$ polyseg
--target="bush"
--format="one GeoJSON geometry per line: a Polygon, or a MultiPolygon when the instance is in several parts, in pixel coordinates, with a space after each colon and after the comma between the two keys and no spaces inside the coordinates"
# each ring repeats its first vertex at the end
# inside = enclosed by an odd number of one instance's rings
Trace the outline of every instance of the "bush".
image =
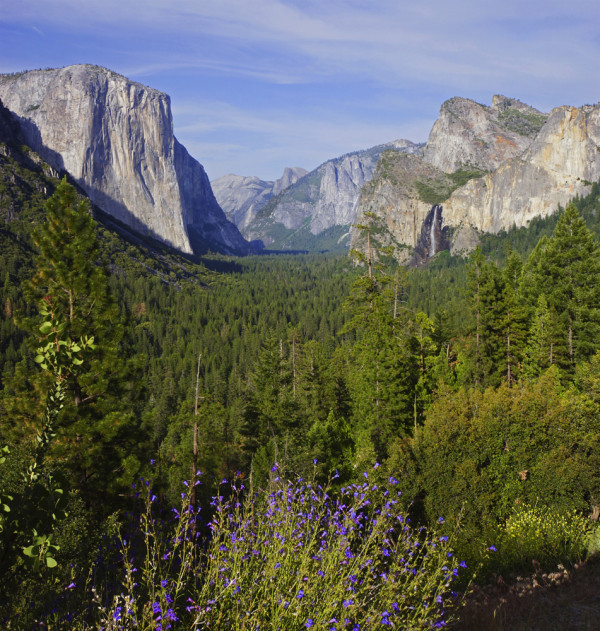
{"type": "Polygon", "coordinates": [[[149,491],[146,511],[138,526],[145,542],[139,565],[129,544],[123,547],[124,574],[121,587],[115,590],[112,602],[96,610],[104,629],[234,629],[302,631],[306,629],[353,630],[389,626],[405,629],[421,629],[446,626],[452,604],[451,586],[462,566],[450,550],[448,539],[422,529],[413,529],[397,508],[399,493],[394,477],[383,487],[370,482],[366,473],[364,483],[349,485],[336,493],[311,481],[286,482],[275,478],[269,491],[242,497],[244,487],[240,479],[221,487],[224,494],[213,499],[214,516],[208,524],[212,534],[202,552],[197,544],[197,523],[190,507],[190,492],[184,494],[181,511],[176,511],[171,531],[164,530],[160,520],[151,517],[153,497],[149,491]]]}
{"type": "Polygon", "coordinates": [[[534,505],[539,498],[562,515],[574,510],[587,511],[592,504],[597,504],[600,485],[600,407],[585,396],[572,391],[562,392],[557,372],[552,367],[535,383],[521,383],[516,387],[489,388],[482,392],[476,389],[462,389],[457,392],[442,390],[428,412],[424,427],[417,432],[413,444],[414,458],[419,468],[415,475],[429,522],[443,514],[450,523],[460,519],[462,537],[466,539],[488,539],[498,524],[504,523],[518,505],[534,505]]]}
{"type": "Polygon", "coordinates": [[[505,571],[533,570],[535,560],[543,570],[554,569],[559,563],[570,564],[582,561],[587,555],[591,543],[592,525],[589,519],[576,511],[560,512],[547,507],[540,507],[524,505],[515,511],[509,518],[502,529],[498,546],[498,554],[494,560],[505,571]]]}

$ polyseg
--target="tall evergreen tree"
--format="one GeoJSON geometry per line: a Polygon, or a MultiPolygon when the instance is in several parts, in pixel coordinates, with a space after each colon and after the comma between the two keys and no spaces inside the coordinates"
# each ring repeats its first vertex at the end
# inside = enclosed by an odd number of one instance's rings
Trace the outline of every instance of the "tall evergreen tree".
{"type": "Polygon", "coordinates": [[[525,279],[529,296],[535,300],[541,294],[545,295],[550,309],[556,312],[563,335],[566,356],[556,358],[558,363],[572,371],[577,362],[588,359],[600,346],[600,251],[596,242],[574,204],[570,204],[560,216],[552,237],[541,241],[532,253],[527,265],[525,279]]]}
{"type": "Polygon", "coordinates": [[[560,350],[560,345],[563,340],[560,335],[556,314],[554,310],[550,308],[544,294],[540,294],[537,305],[532,317],[526,346],[524,350],[523,375],[529,379],[537,378],[541,373],[555,363],[557,355],[565,356],[564,347],[560,350]]]}
{"type": "MultiPolygon", "coordinates": [[[[123,344],[123,328],[118,308],[110,293],[107,273],[100,261],[96,224],[90,213],[88,202],[79,199],[73,187],[64,178],[46,205],[46,221],[35,231],[34,240],[38,250],[35,274],[24,290],[28,300],[60,327],[63,338],[74,340],[87,336],[95,338],[96,349],[86,363],[86,368],[69,380],[65,403],[57,427],[57,437],[53,444],[52,454],[69,468],[72,480],[86,492],[97,487],[113,491],[129,483],[140,467],[139,454],[143,441],[131,403],[137,393],[138,387],[135,381],[135,361],[126,359],[128,353],[123,344]]],[[[23,362],[11,384],[14,393],[9,416],[14,427],[8,429],[14,434],[22,433],[14,421],[19,418],[20,401],[30,394],[32,385],[43,393],[45,388],[40,376],[33,376],[23,362]]],[[[30,329],[32,348],[44,345],[49,333],[39,328],[38,317],[22,319],[24,327],[30,329]]]]}
{"type": "Polygon", "coordinates": [[[405,435],[410,432],[414,421],[414,386],[418,378],[418,371],[411,346],[411,325],[408,311],[394,309],[394,293],[391,278],[381,270],[374,270],[369,267],[367,273],[355,282],[347,304],[352,316],[345,330],[354,332],[356,340],[352,348],[348,383],[353,406],[353,428],[355,432],[358,460],[385,459],[390,441],[398,435],[405,435]]]}
{"type": "Polygon", "coordinates": [[[483,375],[483,336],[482,309],[483,311],[482,299],[483,287],[487,263],[479,245],[478,245],[471,255],[467,267],[467,287],[469,306],[474,321],[473,328],[473,334],[474,342],[472,356],[473,354],[473,364],[474,380],[476,384],[481,383],[483,375]]]}
{"type": "Polygon", "coordinates": [[[502,305],[502,320],[503,338],[505,350],[505,361],[503,362],[502,373],[509,385],[519,377],[520,366],[523,356],[527,326],[527,311],[519,293],[523,264],[519,256],[512,251],[507,258],[506,265],[502,273],[503,280],[502,305]]]}

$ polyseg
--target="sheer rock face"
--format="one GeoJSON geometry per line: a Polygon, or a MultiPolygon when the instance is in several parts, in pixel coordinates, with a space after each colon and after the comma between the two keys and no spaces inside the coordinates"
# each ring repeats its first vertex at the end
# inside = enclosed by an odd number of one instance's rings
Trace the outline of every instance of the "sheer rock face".
{"type": "Polygon", "coordinates": [[[286,190],[274,204],[269,216],[261,225],[251,227],[253,238],[264,238],[264,227],[270,228],[274,224],[282,224],[287,230],[295,230],[308,221],[311,234],[315,235],[332,226],[351,224],[356,215],[356,204],[362,185],[371,177],[376,165],[377,159],[369,155],[363,155],[356,153],[326,162],[300,180],[293,186],[286,190]]]}
{"type": "Polygon", "coordinates": [[[600,105],[579,108],[571,107],[555,108],[535,139],[523,154],[504,163],[495,171],[479,179],[472,180],[463,187],[455,191],[443,205],[445,219],[451,226],[465,222],[482,231],[495,232],[515,226],[525,226],[533,217],[546,216],[554,212],[559,204],[564,206],[575,196],[590,193],[590,183],[600,180],[600,105]]]}
{"type": "Polygon", "coordinates": [[[0,99],[16,116],[26,143],[56,169],[68,171],[96,204],[106,212],[143,234],[148,234],[184,252],[193,253],[195,245],[228,252],[245,253],[249,247],[235,226],[228,222],[214,196],[204,169],[175,139],[169,97],[165,94],[129,80],[104,68],[87,65],[77,65],[59,69],[0,76],[0,99]]]}
{"type": "Polygon", "coordinates": [[[319,194],[312,213],[310,229],[313,234],[318,234],[329,227],[337,225],[349,225],[355,220],[358,197],[362,186],[371,179],[377,162],[369,156],[363,157],[356,154],[346,156],[335,162],[331,161],[326,163],[322,167],[319,194]]]}
{"type": "Polygon", "coordinates": [[[451,173],[464,166],[475,167],[486,171],[495,170],[508,159],[518,156],[530,145],[532,129],[527,124],[529,119],[542,121],[546,115],[516,100],[496,95],[491,108],[467,99],[456,97],[447,101],[442,105],[439,116],[432,129],[427,143],[422,154],[423,159],[446,173],[451,173]],[[517,120],[522,122],[521,133],[517,132],[517,120]]]}
{"type": "Polygon", "coordinates": [[[223,176],[211,182],[216,199],[230,221],[236,224],[242,234],[255,218],[257,213],[273,196],[277,195],[293,184],[301,177],[307,174],[306,170],[300,167],[286,167],[281,178],[275,181],[265,181],[255,177],[247,177],[231,174],[223,176]]]}
{"type": "Polygon", "coordinates": [[[4,145],[14,145],[22,142],[19,126],[11,113],[3,104],[0,99],[0,142],[3,145],[0,151],[3,155],[7,155],[8,150],[4,145]]]}

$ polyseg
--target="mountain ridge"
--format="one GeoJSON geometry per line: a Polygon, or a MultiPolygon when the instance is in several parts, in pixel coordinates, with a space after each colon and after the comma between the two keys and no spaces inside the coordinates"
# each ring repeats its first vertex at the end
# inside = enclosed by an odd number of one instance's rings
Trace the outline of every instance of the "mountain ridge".
{"type": "Polygon", "coordinates": [[[252,220],[241,226],[242,233],[248,240],[260,240],[268,247],[286,249],[303,249],[308,242],[313,250],[330,249],[333,236],[336,235],[335,241],[342,240],[348,241],[351,226],[356,217],[356,206],[362,185],[370,180],[382,151],[389,149],[410,153],[418,151],[421,145],[401,139],[366,149],[347,153],[329,160],[304,175],[284,190],[268,199],[256,212],[252,220]]]}

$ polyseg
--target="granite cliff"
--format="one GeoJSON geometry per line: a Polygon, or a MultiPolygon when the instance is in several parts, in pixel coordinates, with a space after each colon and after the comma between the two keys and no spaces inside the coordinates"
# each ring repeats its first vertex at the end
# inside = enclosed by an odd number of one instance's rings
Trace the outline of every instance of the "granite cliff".
{"type": "Polygon", "coordinates": [[[424,160],[447,173],[451,173],[465,166],[475,167],[487,171],[495,170],[508,159],[519,155],[527,148],[547,117],[533,108],[516,100],[497,95],[493,99],[491,108],[468,99],[456,97],[447,101],[442,105],[438,119],[434,124],[421,155],[424,160]]]}
{"type": "Polygon", "coordinates": [[[76,65],[60,69],[27,72],[0,76],[0,98],[16,118],[24,141],[57,171],[67,171],[100,208],[142,234],[149,235],[183,252],[189,253],[212,249],[230,253],[247,254],[249,246],[235,225],[228,221],[214,196],[204,169],[174,137],[169,95],[134,82],[104,68],[88,65],[76,65]]]}
{"type": "Polygon", "coordinates": [[[468,224],[482,231],[494,232],[514,226],[525,226],[533,217],[550,215],[560,205],[565,206],[574,196],[589,194],[591,183],[600,180],[600,105],[579,107],[559,107],[552,110],[546,122],[534,140],[522,154],[506,161],[497,169],[481,178],[472,180],[452,194],[443,204],[445,221],[450,225],[468,224]]]}
{"type": "Polygon", "coordinates": [[[275,181],[265,181],[253,176],[247,177],[231,174],[223,176],[212,181],[211,185],[216,199],[230,221],[236,224],[243,234],[254,219],[259,210],[275,195],[277,195],[293,184],[301,177],[308,173],[305,169],[298,167],[286,167],[281,178],[275,181]]]}
{"type": "MultiPolygon", "coordinates": [[[[375,220],[375,227],[382,245],[393,245],[400,260],[426,259],[445,247],[454,252],[465,252],[475,246],[477,231],[495,232],[515,226],[524,226],[533,218],[550,214],[568,203],[574,196],[588,194],[592,182],[600,180],[600,105],[577,107],[557,107],[547,115],[517,100],[496,95],[490,108],[466,99],[455,98],[444,103],[425,147],[407,163],[406,158],[392,153],[383,155],[371,184],[363,188],[358,207],[358,223],[375,220]],[[428,228],[436,224],[439,236],[428,228]],[[436,205],[435,222],[432,213],[436,205]]],[[[351,246],[364,250],[364,236],[355,230],[351,246]]]]}

